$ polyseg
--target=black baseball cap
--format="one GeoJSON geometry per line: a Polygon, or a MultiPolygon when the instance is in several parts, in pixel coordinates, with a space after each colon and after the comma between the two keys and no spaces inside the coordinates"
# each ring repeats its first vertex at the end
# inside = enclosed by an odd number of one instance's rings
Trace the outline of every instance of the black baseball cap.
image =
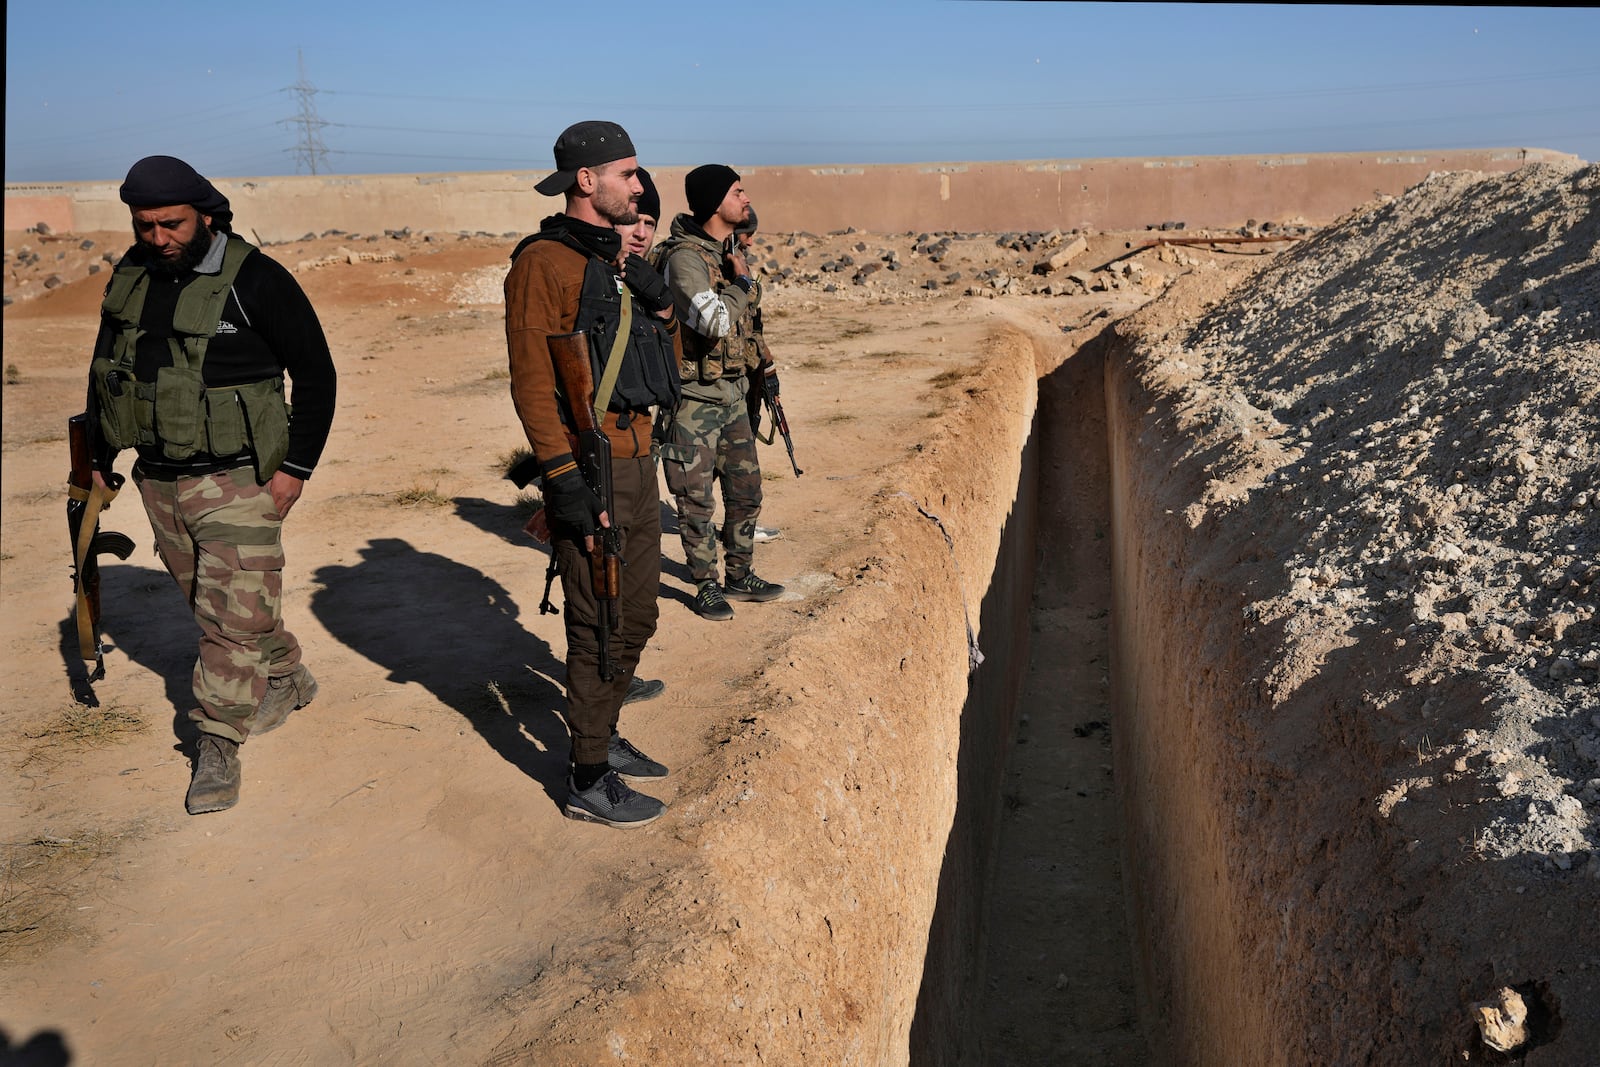
{"type": "Polygon", "coordinates": [[[620,125],[604,121],[585,121],[569,126],[555,141],[553,152],[556,171],[535,185],[536,191],[551,197],[565,192],[575,183],[577,171],[587,167],[595,167],[637,154],[630,137],[620,125]]]}

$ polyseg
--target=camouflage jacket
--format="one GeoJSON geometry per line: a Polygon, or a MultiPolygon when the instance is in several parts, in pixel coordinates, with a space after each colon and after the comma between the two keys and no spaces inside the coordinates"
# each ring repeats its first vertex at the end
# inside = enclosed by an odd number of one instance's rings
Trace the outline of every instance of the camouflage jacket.
{"type": "Polygon", "coordinates": [[[741,376],[759,360],[752,333],[754,312],[761,299],[760,283],[752,280],[748,293],[729,276],[725,268],[724,246],[714,240],[688,214],[680,214],[671,222],[671,236],[652,251],[651,262],[662,273],[673,296],[678,322],[684,327],[680,375],[685,382],[707,383],[741,376]]]}

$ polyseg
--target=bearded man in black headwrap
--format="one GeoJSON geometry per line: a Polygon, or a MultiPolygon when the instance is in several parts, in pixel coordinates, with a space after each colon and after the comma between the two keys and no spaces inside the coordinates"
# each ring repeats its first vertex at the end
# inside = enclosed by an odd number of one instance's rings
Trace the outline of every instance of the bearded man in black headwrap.
{"type": "Polygon", "coordinates": [[[132,448],[138,455],[132,473],[155,533],[157,551],[190,604],[201,633],[194,679],[195,764],[185,806],[191,814],[223,810],[237,803],[240,781],[239,748],[249,736],[272,730],[316,695],[317,683],[301,661],[301,647],[280,619],[284,555],[280,528],[321,456],[335,411],[336,375],[328,344],[312,306],[289,271],[232,232],[230,201],[188,163],[170,156],[150,156],[132,165],[119,194],[129,208],[136,241],[118,264],[106,289],[90,373],[88,407],[97,484],[114,488],[122,480],[113,470],[118,452],[132,448]]]}

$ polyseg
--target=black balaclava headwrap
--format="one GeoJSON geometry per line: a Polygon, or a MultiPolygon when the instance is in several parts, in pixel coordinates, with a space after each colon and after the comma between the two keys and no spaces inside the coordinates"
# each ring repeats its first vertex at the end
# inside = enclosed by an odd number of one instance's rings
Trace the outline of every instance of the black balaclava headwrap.
{"type": "Polygon", "coordinates": [[[232,216],[229,201],[206,179],[187,163],[175,157],[156,155],[139,160],[130,169],[119,191],[121,201],[135,209],[183,204],[190,205],[202,214],[212,217],[211,230],[230,233],[232,216]]]}

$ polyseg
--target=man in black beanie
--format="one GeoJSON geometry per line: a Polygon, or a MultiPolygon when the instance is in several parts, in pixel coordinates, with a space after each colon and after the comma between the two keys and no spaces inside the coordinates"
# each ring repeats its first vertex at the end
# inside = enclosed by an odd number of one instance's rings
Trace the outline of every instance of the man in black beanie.
{"type": "Polygon", "coordinates": [[[660,198],[652,177],[646,169],[640,167],[636,175],[642,187],[642,191],[636,203],[637,220],[630,224],[618,224],[616,228],[622,236],[624,254],[647,257],[654,242],[660,216],[661,207],[660,198]]]}
{"type": "Polygon", "coordinates": [[[782,596],[784,589],[759,577],[753,570],[754,537],[762,499],[761,477],[755,436],[747,410],[748,371],[761,362],[750,331],[754,312],[761,302],[761,288],[731,237],[749,213],[749,199],[736,172],[723,164],[707,164],[686,175],[685,191],[690,211],[674,219],[669,239],[658,247],[655,256],[684,326],[680,371],[683,393],[660,450],[667,485],[676,501],[682,545],[697,590],[691,606],[704,619],[727,622],[735,616],[728,600],[767,602],[782,596]],[[715,488],[721,486],[724,516],[720,531],[714,526],[715,488]],[[718,580],[719,535],[727,583],[718,580]]]}
{"type": "Polygon", "coordinates": [[[199,707],[188,714],[199,732],[186,807],[193,814],[223,810],[237,803],[240,783],[239,748],[249,736],[272,730],[317,694],[317,683],[301,660],[301,647],[280,620],[284,557],[281,528],[323,452],[334,413],[337,374],[315,311],[289,271],[231,232],[232,211],[226,197],[182,159],[153,155],[133,164],[119,192],[130,211],[136,241],[114,270],[106,291],[90,372],[88,411],[97,488],[112,496],[123,480],[113,469],[118,452],[134,448],[138,456],[132,473],[155,533],[157,551],[191,607],[201,635],[192,688],[199,707]],[[292,415],[284,385],[292,383],[292,415]]]}

